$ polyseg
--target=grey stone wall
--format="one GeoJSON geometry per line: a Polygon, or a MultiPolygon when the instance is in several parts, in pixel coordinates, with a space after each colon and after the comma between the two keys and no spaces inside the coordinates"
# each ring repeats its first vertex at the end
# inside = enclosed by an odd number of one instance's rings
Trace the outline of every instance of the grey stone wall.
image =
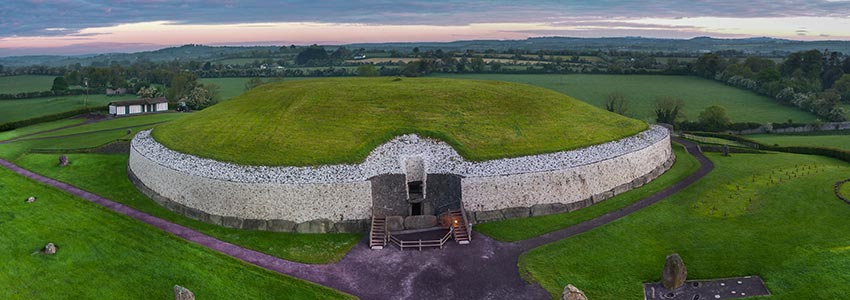
{"type": "Polygon", "coordinates": [[[140,154],[135,148],[131,148],[129,167],[137,181],[163,198],[174,202],[166,207],[197,219],[205,219],[196,212],[202,212],[207,215],[221,217],[221,221],[207,220],[230,227],[245,228],[244,220],[287,221],[305,228],[295,228],[300,232],[331,232],[337,222],[351,222],[370,218],[372,202],[370,181],[334,184],[288,184],[232,182],[202,177],[183,173],[161,165],[140,154]]]}
{"type": "Polygon", "coordinates": [[[412,135],[401,136],[375,149],[362,164],[354,165],[334,165],[311,167],[271,167],[234,165],[175,152],[156,142],[147,131],[140,132],[132,141],[128,166],[137,186],[167,208],[199,220],[230,227],[269,230],[308,232],[342,232],[362,228],[374,211],[402,215],[409,214],[406,192],[406,159],[412,156],[423,157],[426,177],[426,211],[437,213],[462,201],[464,206],[478,221],[546,214],[576,209],[598,202],[651,180],[653,173],[663,169],[671,155],[668,131],[660,126],[653,126],[648,130],[628,138],[569,151],[479,162],[466,161],[445,143],[412,135]]]}
{"type": "Polygon", "coordinates": [[[659,176],[672,166],[675,158],[671,151],[669,137],[646,148],[596,163],[563,170],[503,176],[465,178],[462,180],[464,209],[472,215],[472,219],[477,223],[498,220],[550,214],[574,210],[594,204],[643,185],[659,176]]]}

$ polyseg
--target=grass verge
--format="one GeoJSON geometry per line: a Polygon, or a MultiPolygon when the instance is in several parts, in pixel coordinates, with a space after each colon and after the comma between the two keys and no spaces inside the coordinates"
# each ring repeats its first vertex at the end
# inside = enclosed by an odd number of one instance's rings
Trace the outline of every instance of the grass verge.
{"type": "Polygon", "coordinates": [[[60,191],[29,180],[4,168],[0,168],[0,198],[4,202],[0,207],[0,260],[0,299],[173,299],[172,285],[183,285],[193,291],[199,299],[267,299],[278,298],[282,295],[294,299],[339,299],[352,297],[324,287],[261,269],[185,241],[147,225],[60,191]],[[39,249],[49,242],[56,244],[59,252],[51,256],[40,254],[39,249]],[[26,204],[24,200],[30,196],[37,196],[37,202],[26,204]]]}
{"type": "Polygon", "coordinates": [[[642,297],[642,283],[659,281],[665,256],[673,252],[681,254],[688,268],[689,279],[707,279],[751,275],[761,275],[773,295],[770,299],[844,299],[850,292],[850,273],[845,272],[850,265],[850,221],[850,206],[834,197],[832,188],[835,182],[846,177],[848,164],[831,158],[783,153],[773,154],[736,154],[730,157],[708,153],[716,167],[711,173],[690,187],[656,204],[610,224],[570,238],[534,249],[522,255],[518,264],[521,274],[539,283],[555,297],[568,282],[586,291],[590,299],[636,299],[642,297]]]}

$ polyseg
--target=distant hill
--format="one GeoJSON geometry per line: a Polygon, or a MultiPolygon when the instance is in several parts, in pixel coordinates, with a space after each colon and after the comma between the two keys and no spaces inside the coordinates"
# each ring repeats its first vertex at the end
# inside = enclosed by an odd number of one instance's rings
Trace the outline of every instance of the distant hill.
{"type": "MultiPolygon", "coordinates": [[[[363,43],[343,45],[355,49],[363,48],[371,49],[409,51],[416,47],[423,51],[441,49],[445,51],[473,49],[480,51],[491,49],[499,51],[511,49],[538,50],[572,50],[585,51],[606,50],[685,53],[696,54],[724,50],[736,50],[750,54],[770,56],[783,56],[793,52],[812,49],[836,51],[850,54],[850,41],[798,41],[763,37],[739,39],[722,39],[707,37],[700,37],[689,39],[669,39],[634,37],[592,38],[557,37],[539,37],[522,40],[472,40],[448,42],[363,43]]],[[[275,52],[280,48],[276,46],[219,46],[186,45],[157,50],[133,53],[117,53],[77,56],[20,56],[0,58],[0,65],[11,67],[35,65],[56,66],[79,64],[86,66],[91,65],[107,65],[113,63],[125,65],[142,61],[157,62],[175,60],[191,60],[208,61],[248,54],[252,52],[261,53],[275,52]]],[[[328,48],[335,48],[339,45],[329,45],[328,48]]]]}
{"type": "Polygon", "coordinates": [[[750,54],[771,55],[784,55],[792,52],[815,49],[836,51],[850,53],[850,41],[797,41],[764,37],[739,39],[720,39],[708,37],[700,37],[689,39],[669,39],[634,37],[592,38],[553,37],[540,37],[523,40],[480,40],[460,41],[441,43],[371,43],[345,45],[348,47],[373,49],[372,48],[403,50],[418,47],[422,50],[437,49],[467,49],[484,50],[488,49],[501,50],[513,49],[540,50],[613,50],[659,52],[677,52],[698,53],[723,50],[739,50],[750,54]]]}

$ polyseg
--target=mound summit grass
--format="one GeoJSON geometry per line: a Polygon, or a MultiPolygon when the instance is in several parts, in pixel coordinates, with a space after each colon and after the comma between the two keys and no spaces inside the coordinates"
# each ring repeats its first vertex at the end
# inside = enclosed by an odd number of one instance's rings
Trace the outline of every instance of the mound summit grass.
{"type": "Polygon", "coordinates": [[[261,86],[235,98],[195,114],[158,127],[152,132],[155,139],[173,150],[213,159],[247,165],[279,165],[302,166],[361,162],[374,148],[398,135],[412,133],[442,140],[453,146],[464,158],[477,161],[563,151],[606,142],[633,135],[647,128],[645,123],[608,112],[554,91],[528,85],[495,81],[428,78],[333,78],[274,83],[261,86]]]}

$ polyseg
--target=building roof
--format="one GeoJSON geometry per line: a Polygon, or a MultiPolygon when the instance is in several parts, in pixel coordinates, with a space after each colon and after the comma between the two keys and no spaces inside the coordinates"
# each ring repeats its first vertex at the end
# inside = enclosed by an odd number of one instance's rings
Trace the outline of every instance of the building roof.
{"type": "Polygon", "coordinates": [[[168,101],[165,97],[161,97],[159,98],[147,98],[131,100],[121,101],[114,101],[109,103],[109,105],[117,106],[138,105],[150,104],[167,103],[168,101]]]}

